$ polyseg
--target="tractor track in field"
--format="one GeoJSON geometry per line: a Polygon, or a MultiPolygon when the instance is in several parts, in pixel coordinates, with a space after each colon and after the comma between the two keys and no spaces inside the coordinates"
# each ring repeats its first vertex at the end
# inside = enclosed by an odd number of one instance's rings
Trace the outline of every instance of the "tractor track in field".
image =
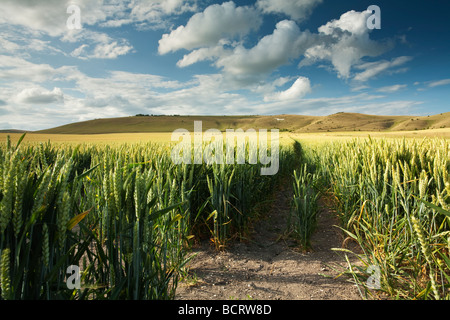
{"type": "Polygon", "coordinates": [[[203,242],[192,249],[192,253],[197,255],[189,262],[189,276],[178,284],[175,300],[227,300],[231,299],[246,300],[250,299],[261,300],[360,300],[361,296],[356,286],[346,274],[336,278],[348,266],[343,256],[330,249],[342,247],[344,237],[337,227],[338,221],[325,204],[326,198],[321,198],[317,229],[312,238],[312,251],[302,252],[295,241],[285,233],[292,195],[290,184],[284,182],[275,194],[274,200],[265,213],[261,212],[262,219],[255,222],[247,240],[229,243],[226,249],[218,251],[209,242],[203,242]]]}

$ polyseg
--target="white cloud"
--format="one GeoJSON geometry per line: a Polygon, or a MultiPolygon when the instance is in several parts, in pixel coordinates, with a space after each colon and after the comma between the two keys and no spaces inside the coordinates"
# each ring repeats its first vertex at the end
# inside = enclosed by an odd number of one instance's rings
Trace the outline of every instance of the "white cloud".
{"type": "MultiPolygon", "coordinates": [[[[278,68],[304,55],[304,59],[299,63],[299,67],[310,65],[323,60],[330,61],[340,78],[347,79],[351,77],[351,71],[354,66],[360,63],[362,58],[379,56],[391,48],[393,43],[373,41],[369,37],[369,30],[365,24],[371,13],[367,11],[359,12],[352,10],[341,15],[339,19],[333,20],[318,28],[319,33],[315,34],[308,31],[301,31],[294,21],[286,20],[278,22],[273,33],[264,37],[252,48],[247,48],[241,43],[233,43],[227,38],[236,34],[239,30],[250,31],[251,27],[247,23],[252,19],[241,19],[232,13],[241,10],[246,10],[247,15],[255,19],[259,27],[260,19],[255,11],[247,7],[236,7],[231,1],[220,5],[214,5],[206,8],[204,12],[194,15],[185,26],[180,26],[169,34],[164,34],[159,43],[159,52],[163,54],[181,49],[194,50],[187,54],[176,64],[180,67],[185,67],[200,61],[210,60],[217,67],[222,69],[225,75],[235,81],[239,81],[243,84],[260,81],[262,76],[266,76],[278,68]],[[236,19],[244,21],[244,24],[236,23],[236,19]],[[232,21],[233,27],[227,27],[232,21]]],[[[292,6],[307,8],[312,8],[321,1],[297,1],[259,0],[256,5],[263,11],[269,13],[284,11],[294,13],[292,6]]],[[[306,14],[306,9],[302,12],[306,14]]]]}
{"type": "Polygon", "coordinates": [[[323,0],[258,0],[255,5],[265,13],[278,13],[286,15],[292,19],[300,22],[307,18],[311,13],[314,8],[319,4],[323,2],[323,0]]]}
{"type": "Polygon", "coordinates": [[[426,91],[427,89],[442,86],[449,85],[450,83],[450,79],[441,79],[443,80],[438,80],[422,82],[417,82],[419,81],[414,82],[414,86],[424,85],[422,86],[424,87],[417,88],[417,91],[426,91]]]}
{"type": "Polygon", "coordinates": [[[82,59],[87,59],[85,51],[85,49],[89,47],[90,46],[86,44],[82,44],[82,45],[75,49],[71,52],[71,56],[76,57],[82,59]]]}
{"type": "Polygon", "coordinates": [[[92,55],[89,56],[89,57],[101,59],[114,59],[118,57],[118,56],[125,55],[133,49],[133,47],[128,45],[122,45],[117,42],[118,41],[113,41],[113,42],[102,44],[98,44],[95,48],[92,55]]]}
{"type": "Polygon", "coordinates": [[[249,7],[238,7],[232,2],[226,2],[220,5],[215,4],[208,7],[202,12],[194,14],[185,26],[180,26],[169,34],[164,34],[159,41],[159,46],[158,50],[160,54],[164,54],[182,49],[190,50],[197,48],[213,46],[217,45],[221,39],[238,35],[245,35],[251,30],[258,29],[262,22],[261,18],[256,9],[249,7]]]}
{"type": "Polygon", "coordinates": [[[168,114],[185,114],[189,115],[206,114],[212,115],[236,113],[237,114],[245,114],[244,110],[252,105],[247,96],[230,91],[227,83],[224,79],[223,75],[219,74],[209,74],[207,75],[196,75],[193,80],[186,84],[181,88],[168,92],[159,94],[155,97],[156,101],[153,110],[159,113],[168,114]]]}
{"type": "Polygon", "coordinates": [[[149,74],[136,73],[121,71],[111,71],[109,76],[106,81],[110,81],[123,87],[130,83],[132,87],[138,85],[141,87],[146,88],[154,88],[175,89],[183,87],[183,84],[177,81],[173,80],[169,80],[166,78],[161,76],[149,74]]]}
{"type": "Polygon", "coordinates": [[[133,0],[127,5],[131,10],[130,14],[123,19],[117,19],[108,21],[110,26],[114,26],[114,22],[118,26],[125,24],[132,23],[136,24],[139,28],[146,29],[150,28],[153,29],[167,28],[169,25],[170,17],[174,15],[179,15],[186,12],[191,12],[197,9],[195,1],[177,0],[155,0],[151,1],[145,0],[133,0]]]}
{"type": "Polygon", "coordinates": [[[54,68],[48,64],[38,64],[32,63],[20,57],[16,57],[5,55],[0,55],[0,79],[11,81],[37,82],[36,83],[52,80],[58,80],[62,76],[70,74],[74,71],[74,68],[69,66],[65,66],[58,68],[54,68]]]}
{"type": "Polygon", "coordinates": [[[71,31],[67,29],[66,21],[71,14],[67,13],[67,8],[70,4],[74,4],[80,7],[81,19],[82,27],[97,25],[109,27],[117,27],[126,24],[133,24],[143,27],[155,26],[155,24],[161,24],[166,25],[165,21],[169,15],[175,15],[194,10],[196,7],[194,1],[172,0],[128,0],[122,1],[114,0],[110,1],[98,0],[80,0],[67,2],[59,0],[2,0],[2,9],[0,12],[0,23],[4,23],[23,26],[40,33],[45,33],[53,37],[62,36],[71,31]]]}
{"type": "MultiPolygon", "coordinates": [[[[70,81],[75,84],[70,88],[62,87],[49,90],[26,81],[35,77],[35,75],[17,78],[0,90],[0,100],[4,102],[2,107],[6,113],[0,115],[0,123],[8,123],[11,128],[36,130],[94,118],[127,116],[139,113],[168,114],[266,114],[292,113],[301,114],[325,114],[339,111],[377,113],[407,113],[420,102],[410,101],[378,102],[383,96],[363,93],[358,95],[329,98],[303,99],[305,95],[311,91],[309,80],[305,78],[280,77],[267,84],[263,83],[254,96],[234,90],[223,74],[198,75],[186,82],[175,81],[156,75],[116,71],[109,72],[103,77],[91,77],[74,68],[49,69],[47,76],[42,79],[48,81],[58,81],[59,85],[70,81]],[[285,90],[274,90],[291,82],[295,82],[285,90]],[[255,95],[266,94],[266,102],[255,95]],[[31,103],[36,104],[35,108],[31,103]]],[[[26,67],[35,70],[43,66],[28,62],[26,67]]],[[[17,58],[15,64],[27,62],[17,58]]],[[[0,64],[6,61],[0,58],[0,64]]]]}
{"type": "Polygon", "coordinates": [[[276,88],[280,87],[291,81],[297,79],[294,77],[286,76],[288,77],[279,77],[272,81],[266,81],[257,83],[254,85],[250,87],[250,90],[255,93],[260,94],[264,96],[267,96],[274,92],[275,92],[276,88]]]}
{"type": "Polygon", "coordinates": [[[65,23],[67,18],[64,8],[64,4],[59,0],[36,2],[37,1],[13,0],[4,0],[2,3],[2,9],[0,12],[0,23],[3,23],[24,26],[37,31],[45,32],[53,36],[61,34],[62,31],[66,29],[65,23]]]}
{"type": "Polygon", "coordinates": [[[70,37],[65,38],[65,41],[82,43],[81,45],[72,51],[70,55],[77,58],[84,59],[84,60],[93,58],[98,59],[115,59],[120,56],[133,52],[133,46],[125,39],[114,39],[105,33],[97,32],[89,30],[83,30],[83,31],[70,37]]]}
{"type": "Polygon", "coordinates": [[[22,27],[15,27],[8,25],[1,25],[0,23],[2,31],[0,35],[0,53],[11,54],[15,56],[25,57],[30,57],[32,53],[38,52],[43,54],[54,55],[58,54],[65,55],[65,53],[60,49],[54,46],[51,41],[36,38],[34,34],[28,30],[22,27]]]}
{"type": "Polygon", "coordinates": [[[302,98],[307,94],[311,92],[311,87],[309,78],[304,77],[298,77],[291,87],[284,91],[280,91],[270,94],[269,94],[264,97],[264,101],[287,101],[302,98]]]}
{"type": "Polygon", "coordinates": [[[63,101],[64,97],[61,89],[56,87],[51,91],[38,87],[28,88],[23,90],[18,94],[16,98],[18,102],[30,104],[47,104],[59,102],[63,101]]]}
{"type": "Polygon", "coordinates": [[[0,52],[7,53],[11,52],[15,52],[21,49],[21,46],[19,45],[15,42],[10,41],[0,36],[0,52]]]}
{"type": "Polygon", "coordinates": [[[36,1],[26,0],[3,0],[0,15],[0,25],[6,29],[10,39],[0,39],[8,53],[20,52],[24,55],[31,51],[47,52],[51,54],[56,54],[68,55],[61,50],[55,48],[49,40],[41,40],[45,36],[57,37],[64,42],[83,42],[70,55],[83,59],[93,58],[106,59],[113,59],[131,52],[133,48],[126,39],[113,39],[105,33],[90,30],[89,26],[97,24],[108,19],[112,19],[120,13],[125,13],[126,7],[123,3],[106,3],[102,0],[80,0],[76,3],[81,9],[82,30],[68,30],[66,22],[70,15],[66,10],[69,3],[57,0],[36,1]]]}
{"type": "Polygon", "coordinates": [[[389,93],[393,93],[398,91],[407,87],[408,86],[404,84],[404,85],[397,84],[397,85],[388,86],[382,87],[377,90],[378,92],[389,93]]]}
{"type": "Polygon", "coordinates": [[[388,42],[384,43],[371,40],[369,37],[369,30],[366,25],[367,18],[371,15],[368,11],[357,12],[353,10],[341,15],[339,19],[333,20],[318,28],[319,34],[319,39],[315,45],[307,49],[305,53],[305,58],[300,62],[299,67],[310,65],[322,60],[330,61],[340,78],[347,79],[351,77],[351,70],[353,66],[359,63],[363,57],[375,57],[384,53],[392,47],[392,43],[388,42]]]}
{"type": "MultiPolygon", "coordinates": [[[[4,23],[23,26],[35,31],[47,34],[51,36],[60,36],[68,31],[66,22],[70,15],[66,12],[69,4],[64,1],[56,0],[37,1],[31,0],[2,0],[2,9],[0,12],[0,23],[4,23]]],[[[81,8],[82,25],[92,25],[105,20],[109,15],[114,13],[118,9],[122,9],[117,6],[107,6],[103,4],[103,0],[79,0],[75,3],[81,8]]]]}
{"type": "Polygon", "coordinates": [[[370,87],[366,85],[359,85],[351,87],[350,91],[353,92],[361,91],[367,89],[371,88],[370,87]]]}
{"type": "Polygon", "coordinates": [[[369,31],[366,25],[367,18],[372,14],[366,11],[359,12],[352,10],[340,15],[342,16],[338,19],[333,20],[320,27],[319,27],[318,31],[326,35],[330,35],[334,37],[338,37],[340,32],[348,32],[351,34],[356,36],[365,34],[369,31]]]}
{"type": "Polygon", "coordinates": [[[430,87],[435,87],[439,86],[448,85],[450,84],[450,79],[442,79],[444,80],[439,80],[430,82],[427,84],[429,88],[430,87]]]}
{"type": "Polygon", "coordinates": [[[247,49],[240,43],[233,43],[229,40],[221,39],[217,45],[194,50],[184,56],[177,64],[180,67],[185,67],[200,61],[209,60],[213,61],[213,65],[221,69],[225,75],[224,80],[230,84],[234,84],[238,86],[245,86],[259,84],[266,77],[279,67],[289,63],[300,56],[309,47],[316,41],[316,36],[307,31],[301,31],[295,22],[290,20],[284,20],[277,23],[275,28],[272,34],[267,35],[260,39],[256,45],[247,49]]]}
{"type": "MultiPolygon", "coordinates": [[[[387,72],[397,72],[395,71],[388,71],[391,69],[402,65],[412,60],[412,57],[406,56],[402,56],[391,60],[392,61],[381,60],[381,61],[365,63],[359,65],[355,68],[365,71],[359,73],[355,75],[354,80],[364,82],[382,73],[387,72]]],[[[405,69],[400,69],[401,72],[405,69]]]]}
{"type": "MultiPolygon", "coordinates": [[[[293,20],[285,20],[278,22],[272,34],[267,35],[260,39],[256,45],[250,48],[245,47],[243,42],[232,42],[232,38],[238,31],[249,32],[251,28],[248,23],[251,19],[242,19],[232,13],[242,10],[242,17],[247,15],[255,19],[259,28],[260,18],[252,8],[246,7],[236,7],[233,2],[228,2],[221,5],[213,5],[194,15],[185,26],[180,26],[169,34],[163,35],[159,42],[159,53],[164,54],[181,49],[192,50],[176,63],[178,67],[186,67],[201,61],[212,61],[212,65],[222,70],[226,80],[242,86],[255,85],[271,74],[278,68],[299,58],[303,55],[304,59],[299,63],[299,67],[310,65],[320,61],[330,61],[339,78],[348,79],[354,76],[352,72],[355,66],[362,65],[363,57],[376,57],[391,49],[393,45],[393,41],[375,41],[370,39],[369,34],[371,30],[366,26],[367,19],[372,13],[367,11],[358,12],[353,10],[342,14],[339,19],[332,20],[318,28],[318,33],[312,33],[307,30],[303,32],[293,20]],[[243,24],[235,22],[242,20],[243,24]],[[233,27],[229,26],[233,21],[233,27]]],[[[297,1],[259,0],[256,6],[266,13],[281,13],[285,10],[294,13],[292,6],[312,8],[321,1],[297,1]]],[[[381,72],[375,69],[356,74],[357,80],[364,81],[381,72]]]]}
{"type": "Polygon", "coordinates": [[[223,55],[227,54],[223,46],[225,43],[225,41],[219,41],[219,45],[211,47],[201,48],[193,51],[186,55],[180,60],[176,63],[178,67],[186,67],[200,61],[209,60],[213,60],[223,55]]]}
{"type": "Polygon", "coordinates": [[[178,83],[157,76],[124,72],[110,72],[106,77],[100,78],[91,77],[81,72],[75,67],[69,67],[53,68],[49,65],[32,63],[21,58],[15,58],[7,56],[0,56],[0,79],[9,80],[2,87],[0,94],[0,100],[5,101],[8,114],[1,117],[0,121],[11,123],[11,126],[28,129],[40,129],[71,122],[103,117],[126,116],[132,114],[144,112],[158,94],[157,90],[173,90],[179,87],[178,83]],[[58,83],[59,87],[49,91],[36,83],[47,84],[58,83]]]}
{"type": "Polygon", "coordinates": [[[171,17],[196,9],[195,0],[154,0],[150,1],[144,0],[107,1],[101,0],[78,0],[74,2],[66,2],[58,0],[43,0],[37,2],[33,0],[2,0],[2,10],[0,10],[0,25],[4,28],[14,26],[22,29],[22,33],[27,34],[26,38],[22,36],[22,41],[18,42],[17,37],[13,40],[0,37],[1,52],[10,52],[24,51],[24,49],[39,51],[46,50],[53,53],[65,54],[64,52],[51,46],[48,41],[43,41],[38,38],[48,35],[66,42],[83,42],[69,54],[82,59],[96,58],[101,59],[113,59],[132,52],[133,48],[126,39],[113,39],[105,33],[91,30],[90,26],[113,27],[118,27],[128,24],[132,24],[138,28],[154,28],[167,27],[171,17]],[[66,23],[71,14],[67,12],[67,8],[71,3],[80,7],[82,29],[78,30],[69,30],[66,23]]]}
{"type": "Polygon", "coordinates": [[[294,21],[284,20],[277,23],[273,33],[264,37],[251,49],[247,49],[242,46],[236,47],[231,54],[219,58],[215,65],[222,67],[225,72],[229,74],[241,76],[248,76],[271,73],[277,68],[290,62],[290,60],[299,57],[311,44],[314,40],[313,35],[307,31],[302,33],[294,21]]]}

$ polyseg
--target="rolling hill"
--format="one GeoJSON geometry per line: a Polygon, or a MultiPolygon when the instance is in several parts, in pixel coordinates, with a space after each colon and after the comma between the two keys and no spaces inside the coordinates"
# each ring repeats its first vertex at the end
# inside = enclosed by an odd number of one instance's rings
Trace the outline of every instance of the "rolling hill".
{"type": "Polygon", "coordinates": [[[30,132],[30,131],[15,129],[2,129],[1,131],[0,129],[0,133],[16,133],[18,134],[23,133],[30,132]]]}
{"type": "Polygon", "coordinates": [[[450,112],[427,116],[383,116],[352,113],[340,113],[324,116],[281,115],[273,116],[143,116],[98,119],[68,124],[57,127],[39,131],[34,133],[57,134],[96,134],[119,133],[158,132],[172,132],[177,129],[183,128],[194,132],[194,121],[202,121],[203,130],[214,128],[223,131],[230,129],[278,129],[291,132],[331,132],[354,131],[405,131],[444,128],[450,128],[450,112]]]}

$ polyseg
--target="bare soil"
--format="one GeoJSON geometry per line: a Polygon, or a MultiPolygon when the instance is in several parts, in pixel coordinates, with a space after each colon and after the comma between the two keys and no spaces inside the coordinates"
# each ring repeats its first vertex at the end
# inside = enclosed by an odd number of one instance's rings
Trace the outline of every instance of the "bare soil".
{"type": "Polygon", "coordinates": [[[230,243],[225,250],[218,251],[208,242],[201,243],[191,251],[196,255],[189,264],[189,276],[179,284],[175,300],[224,300],[233,299],[246,300],[250,299],[267,300],[360,300],[361,296],[356,286],[346,274],[339,276],[347,267],[346,258],[330,249],[343,247],[344,237],[337,227],[338,221],[323,199],[321,199],[317,228],[312,238],[312,249],[305,253],[293,238],[286,234],[292,191],[288,184],[278,191],[272,204],[265,213],[261,214],[264,218],[258,220],[253,227],[247,240],[230,243]]]}

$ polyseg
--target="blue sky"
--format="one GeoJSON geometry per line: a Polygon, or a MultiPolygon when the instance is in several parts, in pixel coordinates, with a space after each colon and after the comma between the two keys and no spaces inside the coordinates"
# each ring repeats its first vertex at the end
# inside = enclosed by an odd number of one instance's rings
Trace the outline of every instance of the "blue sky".
{"type": "Polygon", "coordinates": [[[75,0],[67,2],[59,0],[2,0],[0,8],[0,128],[37,130],[89,119],[128,116],[136,114],[237,115],[259,114],[264,115],[292,114],[327,115],[339,112],[357,112],[369,114],[404,115],[427,115],[450,111],[450,29],[448,20],[450,5],[447,1],[408,1],[256,0],[252,1],[156,0],[75,0]],[[373,13],[366,10],[371,4],[381,8],[381,29],[368,29],[367,22],[373,13]],[[78,17],[76,11],[66,11],[71,5],[79,8],[80,28],[73,29],[78,17]]]}

